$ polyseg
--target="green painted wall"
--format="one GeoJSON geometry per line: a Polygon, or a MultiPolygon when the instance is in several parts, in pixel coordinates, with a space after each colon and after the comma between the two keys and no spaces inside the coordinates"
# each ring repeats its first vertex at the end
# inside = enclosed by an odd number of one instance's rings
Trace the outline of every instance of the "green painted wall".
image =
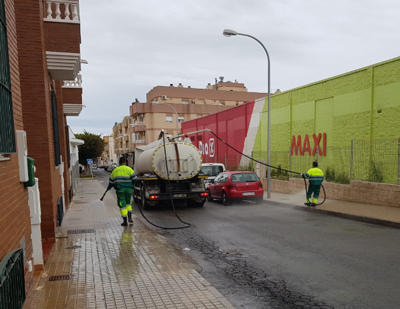
{"type": "MultiPolygon", "coordinates": [[[[335,168],[335,172],[341,172],[350,177],[351,140],[356,140],[354,151],[354,179],[367,180],[370,176],[372,160],[384,176],[383,182],[397,183],[397,140],[400,136],[400,57],[364,68],[271,96],[271,164],[275,166],[280,165],[285,168],[289,168],[289,149],[293,135],[301,135],[303,141],[306,134],[310,135],[311,151],[313,146],[312,134],[327,133],[327,155],[318,157],[321,168],[335,168]]],[[[265,104],[253,152],[257,159],[266,160],[267,146],[267,104],[265,104]]],[[[302,172],[308,169],[315,157],[305,156],[291,156],[291,170],[302,172]]]]}

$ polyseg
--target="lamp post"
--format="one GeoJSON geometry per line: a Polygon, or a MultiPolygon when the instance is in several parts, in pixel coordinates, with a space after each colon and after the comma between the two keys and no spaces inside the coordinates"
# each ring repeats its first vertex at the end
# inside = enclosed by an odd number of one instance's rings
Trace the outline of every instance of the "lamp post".
{"type": "Polygon", "coordinates": [[[147,131],[147,130],[146,126],[142,125],[134,124],[134,128],[136,126],[142,126],[140,127],[144,128],[145,136],[145,140],[146,146],[148,144],[147,131]]]}
{"type": "Polygon", "coordinates": [[[223,35],[228,37],[237,35],[250,37],[251,38],[257,41],[263,48],[267,56],[268,64],[268,117],[267,138],[268,138],[267,145],[267,198],[271,198],[271,171],[270,167],[271,151],[271,122],[270,95],[270,58],[267,50],[260,40],[250,35],[242,33],[239,33],[233,30],[227,29],[223,30],[223,35]]]}
{"type": "Polygon", "coordinates": [[[168,103],[162,103],[160,104],[167,105],[173,109],[176,115],[176,132],[177,130],[176,135],[180,134],[179,133],[178,124],[178,114],[176,110],[173,106],[168,103]]]}

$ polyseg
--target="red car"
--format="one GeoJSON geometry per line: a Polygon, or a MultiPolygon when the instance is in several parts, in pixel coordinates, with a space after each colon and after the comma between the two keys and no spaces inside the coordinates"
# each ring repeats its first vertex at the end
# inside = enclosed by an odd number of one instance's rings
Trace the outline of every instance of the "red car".
{"type": "Polygon", "coordinates": [[[261,182],[256,173],[244,171],[227,171],[219,174],[208,187],[209,194],[208,201],[213,201],[213,199],[217,199],[221,200],[223,205],[228,205],[232,200],[248,199],[252,199],[258,202],[262,201],[263,199],[264,190],[261,182]]]}

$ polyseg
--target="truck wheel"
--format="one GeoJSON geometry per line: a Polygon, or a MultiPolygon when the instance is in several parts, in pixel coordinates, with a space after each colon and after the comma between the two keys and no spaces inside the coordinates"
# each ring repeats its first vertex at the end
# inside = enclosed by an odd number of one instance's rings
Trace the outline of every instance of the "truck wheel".
{"type": "Polygon", "coordinates": [[[205,199],[203,199],[200,201],[193,199],[189,200],[187,200],[187,206],[192,207],[203,207],[205,202],[205,199]]]}
{"type": "Polygon", "coordinates": [[[140,206],[142,209],[143,210],[148,210],[148,208],[149,208],[145,198],[145,189],[143,185],[141,188],[141,195],[140,206]]]}
{"type": "Polygon", "coordinates": [[[223,190],[222,194],[222,198],[221,196],[222,203],[224,206],[228,206],[229,205],[229,201],[227,196],[225,192],[223,190]]]}
{"type": "Polygon", "coordinates": [[[133,202],[138,205],[140,206],[139,201],[137,198],[137,194],[135,189],[133,189],[133,202]]]}

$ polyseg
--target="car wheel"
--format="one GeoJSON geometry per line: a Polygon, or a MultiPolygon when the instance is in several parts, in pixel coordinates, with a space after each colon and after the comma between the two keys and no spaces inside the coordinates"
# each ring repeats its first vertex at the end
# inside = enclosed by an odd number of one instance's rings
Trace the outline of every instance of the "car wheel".
{"type": "Polygon", "coordinates": [[[228,206],[229,205],[229,201],[227,196],[225,192],[223,190],[221,198],[222,203],[224,206],[228,206]]]}
{"type": "Polygon", "coordinates": [[[208,193],[207,201],[209,202],[213,202],[213,198],[212,198],[210,193],[208,190],[209,195],[208,193]]]}

